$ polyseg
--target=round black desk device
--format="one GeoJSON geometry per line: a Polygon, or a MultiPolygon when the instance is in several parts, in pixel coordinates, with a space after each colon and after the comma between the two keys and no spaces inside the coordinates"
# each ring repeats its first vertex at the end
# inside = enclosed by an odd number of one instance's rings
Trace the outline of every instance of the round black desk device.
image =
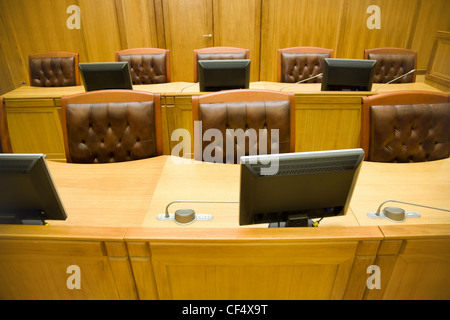
{"type": "Polygon", "coordinates": [[[174,221],[180,225],[188,225],[196,221],[211,221],[214,217],[210,214],[196,214],[194,210],[190,209],[179,209],[175,211],[175,214],[169,214],[169,206],[175,203],[240,203],[237,201],[222,201],[200,200],[174,200],[169,203],[166,207],[164,214],[159,214],[157,217],[158,220],[169,221],[174,221]]]}
{"type": "Polygon", "coordinates": [[[367,214],[369,218],[380,219],[385,218],[391,221],[396,222],[402,222],[406,220],[406,218],[419,218],[421,217],[420,213],[416,212],[407,212],[403,209],[395,207],[387,207],[382,210],[381,209],[384,204],[388,202],[394,202],[421,207],[431,209],[443,211],[450,212],[450,210],[423,205],[406,202],[402,201],[394,200],[387,200],[383,202],[378,208],[376,212],[370,212],[367,214]]]}
{"type": "Polygon", "coordinates": [[[195,211],[191,209],[179,209],[175,211],[175,221],[179,223],[180,224],[188,224],[194,221],[195,219],[195,211]]]}
{"type": "Polygon", "coordinates": [[[405,210],[401,208],[395,207],[385,207],[383,210],[385,217],[391,220],[400,222],[405,220],[405,210]]]}

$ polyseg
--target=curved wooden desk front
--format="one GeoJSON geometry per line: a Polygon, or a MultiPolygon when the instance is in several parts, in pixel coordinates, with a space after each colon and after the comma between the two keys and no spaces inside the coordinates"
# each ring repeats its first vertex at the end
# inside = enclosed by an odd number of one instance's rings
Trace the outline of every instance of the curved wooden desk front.
{"type": "MultiPolygon", "coordinates": [[[[296,115],[296,152],[352,148],[359,147],[361,97],[377,93],[375,92],[322,92],[318,83],[299,84],[287,87],[287,83],[261,82],[250,83],[250,89],[282,90],[295,93],[296,115]]],[[[12,146],[15,153],[45,153],[49,159],[65,161],[63,141],[60,118],[61,96],[84,92],[83,86],[50,88],[23,86],[4,95],[12,146]]],[[[191,148],[193,151],[192,95],[201,94],[197,83],[174,82],[170,83],[147,85],[136,85],[133,89],[144,91],[161,93],[163,141],[163,153],[169,155],[179,141],[172,141],[171,136],[175,129],[187,129],[191,136],[191,148]]],[[[398,90],[423,90],[440,91],[422,82],[404,84],[391,84],[383,87],[379,92],[398,90]]],[[[373,84],[373,91],[381,85],[373,84]]]]}
{"type": "Polygon", "coordinates": [[[212,213],[213,221],[197,221],[187,227],[155,219],[170,201],[180,199],[238,200],[239,165],[201,163],[162,155],[156,158],[113,164],[90,165],[47,162],[69,216],[66,221],[50,221],[50,226],[0,226],[0,298],[7,299],[380,299],[449,299],[450,235],[449,214],[422,210],[422,218],[399,224],[366,218],[366,213],[376,209],[381,202],[389,198],[450,208],[449,159],[421,164],[384,164],[364,162],[349,212],[346,216],[324,219],[318,228],[269,229],[265,225],[239,227],[237,205],[219,204],[194,207],[198,213],[212,213]],[[375,264],[381,269],[381,289],[367,289],[366,282],[369,276],[366,268],[375,264]],[[81,289],[69,289],[67,268],[73,265],[79,266],[81,274],[81,289]]]}

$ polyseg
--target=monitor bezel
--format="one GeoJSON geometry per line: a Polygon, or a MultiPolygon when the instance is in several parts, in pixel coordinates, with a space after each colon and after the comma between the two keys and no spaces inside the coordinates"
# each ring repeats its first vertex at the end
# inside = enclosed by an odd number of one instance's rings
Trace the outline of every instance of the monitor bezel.
{"type": "MultiPolygon", "coordinates": [[[[278,179],[278,184],[284,181],[286,176],[280,177],[263,176],[259,176],[252,171],[250,164],[259,161],[266,163],[270,161],[277,161],[281,164],[284,161],[300,161],[306,159],[314,161],[331,157],[344,157],[348,156],[357,157],[356,166],[351,170],[344,170],[337,173],[342,175],[337,177],[335,173],[325,173],[324,175],[315,174],[304,175],[302,178],[297,175],[288,176],[294,181],[301,179],[306,181],[315,178],[316,175],[320,178],[318,182],[319,186],[324,184],[324,178],[343,179],[346,183],[347,192],[340,192],[346,194],[338,201],[343,204],[339,212],[330,210],[327,214],[322,211],[319,213],[314,210],[329,208],[328,207],[316,208],[303,208],[301,202],[297,204],[298,198],[290,197],[291,204],[276,204],[278,212],[290,212],[289,215],[304,214],[308,219],[323,218],[346,215],[348,210],[351,199],[364,158],[364,151],[360,148],[350,149],[306,152],[277,154],[247,156],[241,157],[241,172],[239,196],[239,225],[248,225],[266,223],[286,223],[288,217],[280,215],[273,219],[265,215],[272,211],[268,208],[266,212],[255,212],[254,206],[264,206],[265,202],[273,204],[273,198],[269,199],[263,196],[261,197],[254,196],[259,188],[264,185],[263,179],[273,179],[267,180],[266,184],[273,183],[274,179],[278,179]],[[292,202],[295,203],[297,213],[292,213],[292,202]],[[258,220],[257,215],[264,215],[264,221],[258,220]],[[256,185],[260,180],[260,186],[256,185]]],[[[293,189],[286,185],[282,187],[290,190],[293,189]]],[[[282,192],[279,187],[276,192],[282,192]]],[[[319,194],[316,198],[320,198],[319,194]]]]}
{"type": "Polygon", "coordinates": [[[120,62],[101,62],[83,63],[79,63],[78,65],[85,90],[87,92],[101,90],[119,89],[123,89],[132,90],[133,88],[130,69],[129,65],[127,61],[122,61],[120,62]],[[122,82],[112,86],[99,84],[91,79],[90,80],[91,74],[98,73],[103,73],[107,73],[116,72],[120,74],[122,78],[122,82]]]}
{"type": "Polygon", "coordinates": [[[359,59],[324,58],[323,73],[321,87],[321,91],[371,91],[372,87],[376,63],[378,62],[375,60],[359,59]],[[348,77],[339,77],[340,72],[348,72],[352,70],[358,72],[357,76],[361,78],[356,81],[348,77]]]}
{"type": "Polygon", "coordinates": [[[60,197],[46,162],[46,156],[43,154],[9,154],[5,153],[0,155],[0,162],[5,162],[5,168],[0,164],[0,178],[10,181],[16,176],[17,185],[12,185],[8,184],[8,192],[0,192],[0,202],[11,207],[6,209],[3,207],[0,211],[0,224],[31,224],[40,225],[45,224],[45,220],[66,220],[68,216],[60,197]],[[9,162],[28,161],[28,165],[26,169],[17,170],[17,167],[7,167],[9,162]],[[24,194],[24,192],[30,191],[30,187],[33,194],[24,194]],[[27,187],[20,183],[25,182],[27,187]]]}
{"type": "Polygon", "coordinates": [[[198,68],[197,68],[200,92],[214,92],[226,90],[241,89],[249,89],[250,77],[251,59],[224,59],[222,60],[197,60],[198,68]],[[228,84],[211,86],[206,84],[207,80],[208,81],[206,73],[210,70],[217,72],[225,72],[228,70],[239,70],[244,72],[244,79],[235,85],[228,84]]]}

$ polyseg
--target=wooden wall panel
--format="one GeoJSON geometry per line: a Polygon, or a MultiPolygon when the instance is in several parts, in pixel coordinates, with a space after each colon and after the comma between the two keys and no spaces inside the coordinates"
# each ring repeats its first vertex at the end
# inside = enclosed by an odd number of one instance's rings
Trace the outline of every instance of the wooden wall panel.
{"type": "Polygon", "coordinates": [[[155,5],[153,0],[116,0],[117,13],[118,17],[120,38],[121,38],[121,49],[145,47],[153,47],[157,48],[163,45],[158,43],[157,28],[157,21],[155,13],[155,5]]]}
{"type": "Polygon", "coordinates": [[[212,38],[202,36],[213,33],[212,18],[212,4],[211,0],[163,0],[162,4],[164,15],[164,27],[166,46],[171,52],[171,74],[173,81],[180,81],[193,82],[193,49],[213,46],[212,38]]]}
{"type": "Polygon", "coordinates": [[[7,58],[11,59],[13,55],[21,59],[21,64],[14,60],[10,60],[7,64],[15,82],[9,85],[12,85],[24,80],[28,81],[28,55],[33,53],[49,51],[68,51],[79,52],[81,60],[83,59],[83,43],[81,31],[76,29],[69,30],[66,25],[66,21],[69,16],[66,12],[68,6],[72,5],[74,1],[68,0],[55,1],[51,0],[38,0],[34,1],[20,0],[15,1],[0,1],[0,12],[9,42],[10,54],[7,58]]]}
{"type": "Polygon", "coordinates": [[[170,49],[173,81],[193,81],[193,49],[211,46],[233,46],[250,48],[252,63],[252,81],[276,81],[276,49],[294,46],[320,46],[334,49],[337,58],[362,58],[364,48],[387,46],[411,48],[418,51],[418,68],[423,71],[427,68],[433,45],[434,37],[437,31],[450,31],[450,2],[446,0],[308,0],[164,0],[14,0],[0,0],[0,68],[0,91],[28,79],[28,67],[27,58],[30,53],[49,51],[79,51],[81,62],[114,61],[114,52],[119,49],[138,47],[157,47],[170,49]],[[378,5],[381,11],[381,29],[369,30],[365,24],[370,15],[367,11],[368,5],[378,5]],[[66,23],[71,14],[66,11],[70,5],[78,5],[81,10],[81,29],[68,29],[66,23]],[[202,36],[212,34],[211,38],[202,36]]]}
{"type": "Polygon", "coordinates": [[[117,16],[115,2],[114,0],[99,0],[95,1],[87,0],[78,0],[81,11],[81,28],[85,43],[85,47],[88,61],[92,62],[115,61],[115,51],[121,49],[118,21],[117,16]]]}
{"type": "Polygon", "coordinates": [[[277,49],[282,48],[298,46],[313,46],[329,48],[336,50],[339,37],[341,7],[343,6],[344,0],[319,0],[315,1],[303,0],[288,0],[284,1],[270,0],[262,0],[262,7],[261,38],[261,68],[260,79],[266,81],[276,81],[277,59],[277,49]]]}
{"type": "Polygon", "coordinates": [[[340,45],[336,57],[340,57],[360,59],[364,58],[364,49],[368,48],[383,47],[400,47],[407,48],[415,23],[414,19],[417,13],[420,1],[418,0],[398,0],[394,1],[386,0],[347,0],[348,4],[344,31],[341,35],[340,45]],[[365,12],[370,5],[378,5],[381,13],[381,29],[369,29],[367,26],[367,20],[371,15],[365,12]]]}
{"type": "MultiPolygon", "coordinates": [[[[24,70],[23,62],[18,52],[18,49],[14,40],[10,35],[4,23],[2,15],[0,15],[0,84],[0,92],[12,86],[20,83],[26,80],[22,75],[24,73],[20,71],[24,70]]],[[[0,6],[2,5],[0,2],[0,6]]]]}
{"type": "Polygon", "coordinates": [[[250,49],[251,69],[251,77],[250,81],[254,82],[259,80],[260,48],[260,35],[261,13],[261,0],[251,0],[247,1],[237,0],[214,0],[213,5],[214,17],[213,15],[214,27],[214,46],[229,46],[250,49]]]}
{"type": "Polygon", "coordinates": [[[450,1],[446,0],[428,0],[426,1],[421,1],[420,11],[416,21],[415,31],[411,43],[411,49],[418,51],[418,69],[426,69],[428,65],[431,55],[435,38],[436,31],[450,31],[450,1]]]}

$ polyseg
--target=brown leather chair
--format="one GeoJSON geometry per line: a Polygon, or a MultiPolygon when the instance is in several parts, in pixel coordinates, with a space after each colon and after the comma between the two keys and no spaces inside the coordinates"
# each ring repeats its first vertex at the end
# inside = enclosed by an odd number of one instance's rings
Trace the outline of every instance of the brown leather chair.
{"type": "Polygon", "coordinates": [[[170,53],[168,49],[152,48],[134,48],[117,51],[115,52],[116,61],[127,61],[130,67],[131,78],[134,85],[147,84],[166,83],[171,81],[170,68],[170,53]]]}
{"type": "Polygon", "coordinates": [[[98,163],[128,161],[152,157],[162,154],[162,138],[160,94],[128,90],[100,90],[62,97],[62,104],[61,115],[65,150],[67,162],[86,163],[98,163]]]}
{"type": "MultiPolygon", "coordinates": [[[[377,60],[377,63],[375,67],[373,83],[385,83],[390,81],[417,68],[417,52],[413,50],[401,48],[384,47],[382,48],[365,49],[364,54],[364,59],[377,60]]],[[[408,83],[415,82],[416,78],[416,71],[394,82],[396,83],[408,83]]]]}
{"type": "Polygon", "coordinates": [[[194,51],[194,82],[198,82],[198,60],[215,60],[238,59],[249,59],[249,49],[238,48],[234,47],[206,47],[208,48],[196,49],[194,51]]]}
{"type": "Polygon", "coordinates": [[[295,152],[295,109],[294,94],[276,91],[243,89],[224,91],[192,97],[194,127],[194,131],[198,130],[200,134],[194,135],[194,156],[196,160],[210,161],[202,156],[206,147],[211,148],[215,146],[215,151],[211,152],[212,157],[222,157],[217,152],[223,154],[223,163],[239,163],[238,155],[249,155],[253,149],[260,154],[259,135],[265,131],[267,135],[267,147],[261,150],[270,154],[276,142],[280,153],[295,152]],[[233,129],[235,134],[238,129],[250,137],[252,133],[248,129],[254,129],[258,137],[255,142],[248,138],[244,146],[236,141],[233,132],[226,129],[233,129]],[[222,143],[203,141],[204,135],[208,129],[218,129],[221,133],[222,143]],[[278,129],[279,139],[272,141],[271,129],[278,129]],[[227,141],[234,145],[233,155],[227,148],[227,141]],[[196,121],[201,121],[201,131],[196,128],[196,121]]]}
{"type": "Polygon", "coordinates": [[[416,162],[437,160],[449,157],[450,149],[450,94],[438,92],[422,91],[415,90],[384,93],[363,98],[361,118],[361,146],[366,152],[365,159],[370,161],[385,162],[416,162]]]}
{"type": "Polygon", "coordinates": [[[80,85],[80,79],[78,66],[79,58],[79,54],[71,52],[63,52],[52,52],[38,53],[29,55],[29,76],[30,86],[47,87],[76,86],[80,85]]]}
{"type": "MultiPolygon", "coordinates": [[[[333,50],[319,47],[289,47],[291,48],[278,49],[277,70],[277,82],[294,83],[314,76],[323,72],[324,58],[333,58],[334,54],[333,50]]],[[[322,80],[322,76],[306,81],[312,83],[320,83],[322,80]]]]}
{"type": "Polygon", "coordinates": [[[6,109],[4,104],[3,97],[0,97],[0,152],[5,153],[13,153],[10,139],[8,127],[6,115],[6,109]]]}

